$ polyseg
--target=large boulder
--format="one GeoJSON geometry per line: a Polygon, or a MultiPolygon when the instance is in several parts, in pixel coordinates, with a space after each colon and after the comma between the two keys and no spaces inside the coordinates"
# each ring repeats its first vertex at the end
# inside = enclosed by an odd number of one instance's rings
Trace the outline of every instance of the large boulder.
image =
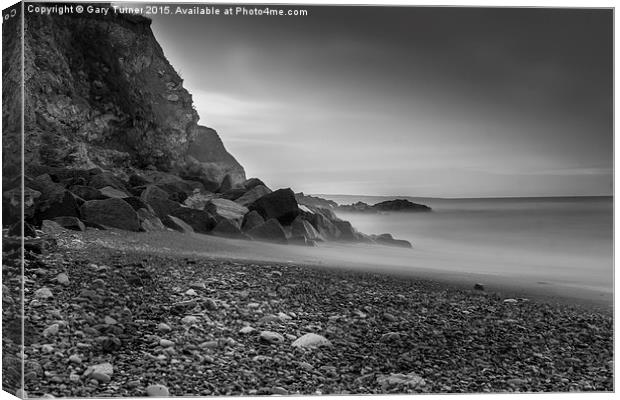
{"type": "Polygon", "coordinates": [[[253,239],[264,241],[274,242],[279,243],[287,243],[287,239],[286,234],[283,228],[276,218],[271,218],[264,223],[247,231],[246,230],[246,234],[253,239]]]}
{"type": "Polygon", "coordinates": [[[273,218],[277,219],[282,225],[290,225],[300,212],[294,193],[290,188],[285,189],[280,189],[261,197],[251,204],[248,208],[251,210],[256,210],[261,216],[267,220],[273,218]]]}
{"type": "Polygon", "coordinates": [[[250,211],[249,213],[244,216],[244,219],[242,223],[242,229],[245,231],[252,229],[265,223],[265,221],[263,217],[256,211],[250,211]]]}
{"type": "Polygon", "coordinates": [[[167,227],[182,233],[195,233],[194,229],[188,224],[179,218],[169,215],[162,219],[162,223],[167,227]]]}
{"type": "Polygon", "coordinates": [[[231,221],[226,219],[221,219],[212,231],[211,234],[222,237],[237,238],[243,237],[243,234],[240,229],[238,225],[231,221]]]}
{"type": "Polygon", "coordinates": [[[62,217],[57,217],[51,220],[64,228],[79,231],[83,231],[86,229],[84,223],[79,219],[75,217],[65,216],[60,216],[62,217]]]}
{"type": "Polygon", "coordinates": [[[140,194],[140,200],[151,206],[155,213],[159,218],[163,218],[167,215],[172,214],[175,209],[181,207],[179,203],[170,200],[167,192],[155,185],[150,185],[140,194]]]}
{"type": "Polygon", "coordinates": [[[413,248],[410,242],[406,240],[398,239],[394,239],[391,234],[386,233],[378,235],[372,237],[376,243],[391,246],[401,247],[408,248],[413,248]]]}
{"type": "Polygon", "coordinates": [[[318,231],[313,227],[311,223],[305,220],[300,216],[298,216],[291,225],[291,235],[295,237],[298,236],[302,236],[310,240],[322,240],[322,238],[318,231]]]}
{"type": "Polygon", "coordinates": [[[162,222],[154,213],[150,211],[145,208],[141,208],[136,211],[137,215],[139,219],[141,228],[146,232],[155,231],[162,231],[166,229],[166,228],[162,222]]]}
{"type": "Polygon", "coordinates": [[[39,221],[46,219],[51,220],[56,217],[67,216],[80,217],[80,213],[78,201],[72,193],[63,189],[61,191],[50,193],[37,204],[37,210],[34,217],[39,221]]]}
{"type": "Polygon", "coordinates": [[[250,190],[257,186],[266,186],[263,181],[257,178],[249,178],[251,179],[247,179],[243,184],[243,187],[248,190],[250,190]]]}
{"type": "Polygon", "coordinates": [[[211,232],[217,223],[216,219],[207,211],[194,209],[185,207],[180,207],[172,211],[171,215],[180,219],[192,227],[196,233],[207,233],[211,232]]]}
{"type": "Polygon", "coordinates": [[[92,176],[88,185],[97,189],[101,189],[108,186],[121,191],[127,192],[127,189],[123,181],[116,177],[112,172],[105,171],[97,175],[92,176]]]}
{"type": "Polygon", "coordinates": [[[86,201],[93,200],[103,200],[109,197],[103,194],[102,194],[100,190],[89,186],[79,185],[72,185],[69,189],[72,193],[86,201]]]}
{"type": "Polygon", "coordinates": [[[114,198],[102,200],[94,200],[85,202],[80,209],[84,220],[97,224],[118,228],[131,231],[139,231],[141,227],[139,219],[137,214],[129,204],[121,199],[114,198]]]}
{"type": "Polygon", "coordinates": [[[220,198],[213,199],[206,203],[204,210],[207,211],[215,217],[217,221],[221,221],[223,219],[229,220],[240,228],[244,217],[249,211],[246,207],[240,205],[233,201],[220,198]]]}
{"type": "Polygon", "coordinates": [[[248,207],[257,200],[262,197],[272,192],[272,191],[263,185],[259,185],[250,189],[241,196],[235,199],[235,202],[243,206],[248,207]]]}

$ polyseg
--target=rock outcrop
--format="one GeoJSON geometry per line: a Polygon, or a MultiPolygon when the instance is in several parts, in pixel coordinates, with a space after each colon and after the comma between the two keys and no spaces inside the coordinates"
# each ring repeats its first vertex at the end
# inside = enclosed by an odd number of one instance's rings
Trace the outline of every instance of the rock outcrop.
{"type": "MultiPolygon", "coordinates": [[[[246,176],[240,164],[229,154],[215,131],[197,124],[199,117],[193,106],[192,97],[183,86],[183,81],[166,59],[150,28],[151,20],[141,16],[111,13],[105,16],[89,14],[44,15],[29,12],[25,16],[24,58],[25,62],[25,156],[26,174],[32,174],[33,167],[40,166],[85,169],[98,167],[120,176],[120,172],[130,169],[144,170],[149,167],[200,182],[215,191],[227,177],[230,185],[243,185],[246,176]]],[[[4,42],[10,49],[3,54],[11,59],[19,50],[9,38],[4,42]]],[[[96,190],[107,186],[124,190],[109,182],[92,185],[96,190]]],[[[12,136],[6,139],[5,154],[14,141],[12,136]]],[[[6,70],[6,79],[16,76],[13,70],[6,70]]],[[[14,157],[8,157],[4,162],[15,163],[14,157]]]]}

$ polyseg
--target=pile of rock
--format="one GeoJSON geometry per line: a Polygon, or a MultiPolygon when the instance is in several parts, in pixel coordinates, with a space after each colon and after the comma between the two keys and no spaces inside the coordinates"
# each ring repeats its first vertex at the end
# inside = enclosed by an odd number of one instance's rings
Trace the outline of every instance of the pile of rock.
{"type": "MultiPolygon", "coordinates": [[[[412,247],[408,242],[394,240],[391,235],[369,236],[355,230],[350,222],[339,219],[331,209],[312,205],[300,205],[293,191],[289,188],[272,191],[259,179],[253,178],[236,185],[226,178],[218,189],[210,191],[199,181],[185,179],[170,173],[153,170],[134,170],[114,173],[96,168],[85,170],[49,168],[35,170],[41,173],[34,177],[25,176],[26,205],[24,205],[26,222],[36,226],[57,224],[67,229],[83,230],[87,227],[102,229],[110,227],[131,231],[157,231],[170,229],[186,233],[194,232],[225,237],[312,246],[321,241],[341,241],[385,244],[412,247]]],[[[3,195],[4,209],[18,209],[19,186],[16,181],[3,195]]],[[[18,213],[9,213],[7,222],[15,224],[18,213]]]]}

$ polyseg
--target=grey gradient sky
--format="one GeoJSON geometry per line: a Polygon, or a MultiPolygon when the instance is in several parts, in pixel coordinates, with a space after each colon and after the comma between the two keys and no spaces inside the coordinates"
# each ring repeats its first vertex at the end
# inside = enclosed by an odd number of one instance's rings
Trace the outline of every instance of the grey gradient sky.
{"type": "Polygon", "coordinates": [[[308,193],[458,197],[605,195],[613,193],[612,14],[610,10],[350,7],[313,6],[306,17],[163,16],[154,18],[152,28],[168,59],[185,80],[185,85],[192,94],[202,124],[216,129],[230,152],[240,161],[249,176],[261,177],[271,188],[288,187],[308,193]]]}

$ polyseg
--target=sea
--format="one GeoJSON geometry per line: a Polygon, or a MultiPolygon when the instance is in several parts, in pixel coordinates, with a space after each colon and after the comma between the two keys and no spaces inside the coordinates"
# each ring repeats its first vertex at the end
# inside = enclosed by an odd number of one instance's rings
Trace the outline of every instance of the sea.
{"type": "Polygon", "coordinates": [[[391,233],[395,238],[408,240],[414,245],[410,263],[413,268],[422,266],[446,272],[480,274],[498,277],[506,282],[517,280],[533,285],[560,285],[564,290],[581,289],[604,295],[613,295],[614,258],[613,247],[613,197],[566,197],[448,199],[403,197],[382,197],[316,194],[316,196],[335,201],[339,204],[349,204],[360,201],[370,204],[396,198],[403,198],[432,207],[432,212],[393,212],[373,214],[365,213],[336,212],[340,218],[350,221],[358,231],[368,234],[391,233]]]}

